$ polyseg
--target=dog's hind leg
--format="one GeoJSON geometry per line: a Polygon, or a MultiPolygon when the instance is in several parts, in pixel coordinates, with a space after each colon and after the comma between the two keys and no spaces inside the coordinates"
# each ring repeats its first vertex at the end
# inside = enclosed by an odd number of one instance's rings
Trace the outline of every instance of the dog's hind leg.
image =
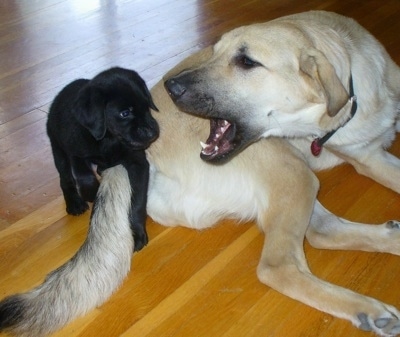
{"type": "Polygon", "coordinates": [[[400,159],[386,151],[381,147],[375,148],[371,148],[372,144],[363,151],[357,150],[357,154],[349,156],[341,153],[335,152],[338,156],[344,159],[353,165],[357,172],[370,178],[388,188],[393,190],[398,193],[400,193],[400,159]]]}
{"type": "MultiPolygon", "coordinates": [[[[260,281],[280,292],[288,296],[334,316],[351,321],[354,325],[363,330],[372,331],[382,336],[392,336],[400,333],[400,312],[394,307],[322,280],[312,274],[307,264],[303,248],[304,239],[312,213],[317,189],[315,181],[310,180],[309,176],[299,174],[297,169],[297,180],[296,184],[283,184],[269,193],[274,196],[270,200],[269,207],[265,214],[259,216],[259,223],[265,233],[265,240],[261,258],[257,271],[260,281]],[[286,185],[288,188],[281,188],[286,185]]],[[[279,171],[279,175],[285,176],[285,172],[279,171]]]]}
{"type": "Polygon", "coordinates": [[[73,172],[80,195],[82,199],[86,201],[93,202],[96,196],[99,186],[99,182],[92,168],[91,163],[87,160],[79,158],[71,158],[71,163],[73,172]]]}
{"type": "Polygon", "coordinates": [[[68,214],[75,215],[79,215],[85,212],[89,208],[88,204],[84,201],[78,192],[75,178],[72,171],[72,164],[69,157],[65,154],[63,150],[53,141],[51,141],[51,144],[54,160],[55,165],[59,173],[60,179],[60,184],[64,197],[66,204],[66,210],[68,214]]]}
{"type": "Polygon", "coordinates": [[[77,316],[81,315],[101,304],[116,290],[126,276],[130,269],[133,249],[133,242],[128,214],[130,209],[131,199],[131,191],[126,170],[120,165],[104,171],[103,178],[94,206],[87,238],[74,257],[53,272],[49,274],[43,284],[29,292],[11,296],[0,302],[0,330],[10,332],[22,337],[36,337],[46,335],[61,327],[77,316]]]}
{"type": "Polygon", "coordinates": [[[317,248],[328,249],[362,250],[362,251],[383,252],[400,255],[400,222],[392,220],[383,224],[375,225],[352,222],[338,217],[327,210],[317,201],[315,205],[314,210],[309,227],[307,231],[307,238],[311,245],[317,248]]]}

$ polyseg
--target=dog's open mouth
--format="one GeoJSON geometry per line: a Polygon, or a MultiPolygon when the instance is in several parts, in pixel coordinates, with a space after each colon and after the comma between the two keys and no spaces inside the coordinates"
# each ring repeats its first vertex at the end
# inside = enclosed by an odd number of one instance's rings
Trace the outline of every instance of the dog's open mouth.
{"type": "Polygon", "coordinates": [[[201,157],[203,160],[210,161],[221,159],[227,156],[231,152],[236,148],[234,140],[236,132],[236,128],[235,124],[223,119],[219,119],[211,118],[210,121],[210,134],[206,142],[206,143],[201,142],[202,149],[201,153],[201,157]]]}

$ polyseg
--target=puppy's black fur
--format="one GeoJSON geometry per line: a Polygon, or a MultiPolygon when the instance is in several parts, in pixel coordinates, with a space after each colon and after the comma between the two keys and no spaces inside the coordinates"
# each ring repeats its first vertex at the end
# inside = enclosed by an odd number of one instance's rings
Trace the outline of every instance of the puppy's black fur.
{"type": "Polygon", "coordinates": [[[135,242],[135,251],[140,250],[148,241],[147,234],[145,229],[147,193],[149,174],[149,167],[144,151],[159,135],[158,125],[151,115],[150,109],[157,110],[146,85],[142,78],[134,71],[116,67],[102,72],[91,80],[85,79],[78,79],[66,86],[56,97],[51,105],[47,123],[47,131],[51,143],[55,164],[60,176],[60,183],[65,199],[67,213],[74,215],[80,215],[88,209],[87,201],[93,201],[99,188],[99,183],[93,170],[92,164],[96,164],[99,175],[105,169],[121,163],[128,170],[130,182],[133,192],[130,219],[135,242]]]}

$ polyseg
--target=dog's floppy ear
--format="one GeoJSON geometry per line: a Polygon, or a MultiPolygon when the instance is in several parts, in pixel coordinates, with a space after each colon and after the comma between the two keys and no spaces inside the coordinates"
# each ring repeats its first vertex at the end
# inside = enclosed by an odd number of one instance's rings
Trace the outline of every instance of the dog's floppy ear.
{"type": "Polygon", "coordinates": [[[349,101],[349,95],[338,77],[333,66],[322,52],[313,48],[311,48],[302,51],[300,58],[300,70],[304,72],[320,85],[327,103],[327,111],[329,116],[332,117],[336,115],[344,106],[349,101]]]}
{"type": "Polygon", "coordinates": [[[133,92],[137,92],[138,89],[140,89],[140,94],[144,95],[144,97],[147,103],[150,108],[156,111],[159,111],[154,102],[152,98],[152,96],[144,80],[136,71],[127,69],[119,68],[121,70],[120,73],[121,78],[125,81],[127,81],[131,88],[132,88],[133,92]]]}
{"type": "Polygon", "coordinates": [[[154,102],[152,98],[152,96],[147,86],[143,80],[143,89],[145,96],[150,108],[156,111],[159,111],[154,102]]]}
{"type": "Polygon", "coordinates": [[[104,137],[106,132],[105,109],[105,98],[102,94],[100,89],[95,86],[88,84],[80,90],[78,97],[74,105],[73,113],[78,122],[87,129],[93,136],[96,140],[100,140],[104,137]]]}

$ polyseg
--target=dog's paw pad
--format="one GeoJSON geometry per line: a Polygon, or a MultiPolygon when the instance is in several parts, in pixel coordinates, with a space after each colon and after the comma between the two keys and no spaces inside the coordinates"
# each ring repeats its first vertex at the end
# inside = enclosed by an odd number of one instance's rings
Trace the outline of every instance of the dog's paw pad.
{"type": "Polygon", "coordinates": [[[365,331],[372,331],[372,328],[369,322],[367,314],[363,313],[359,313],[357,316],[360,322],[359,329],[365,331]]]}
{"type": "Polygon", "coordinates": [[[400,334],[400,324],[396,325],[396,326],[392,328],[391,333],[391,334],[396,335],[400,334]]]}
{"type": "Polygon", "coordinates": [[[357,316],[360,324],[358,326],[360,330],[367,331],[372,331],[376,333],[381,336],[397,336],[400,332],[400,321],[399,317],[395,314],[391,312],[387,312],[381,317],[374,319],[365,313],[359,313],[357,316]]]}
{"type": "Polygon", "coordinates": [[[376,326],[376,327],[380,328],[384,328],[390,324],[391,320],[391,318],[380,318],[374,321],[374,322],[376,326]]]}
{"type": "Polygon", "coordinates": [[[386,223],[386,227],[390,229],[400,229],[400,222],[395,220],[391,220],[387,222],[386,223]]]}

